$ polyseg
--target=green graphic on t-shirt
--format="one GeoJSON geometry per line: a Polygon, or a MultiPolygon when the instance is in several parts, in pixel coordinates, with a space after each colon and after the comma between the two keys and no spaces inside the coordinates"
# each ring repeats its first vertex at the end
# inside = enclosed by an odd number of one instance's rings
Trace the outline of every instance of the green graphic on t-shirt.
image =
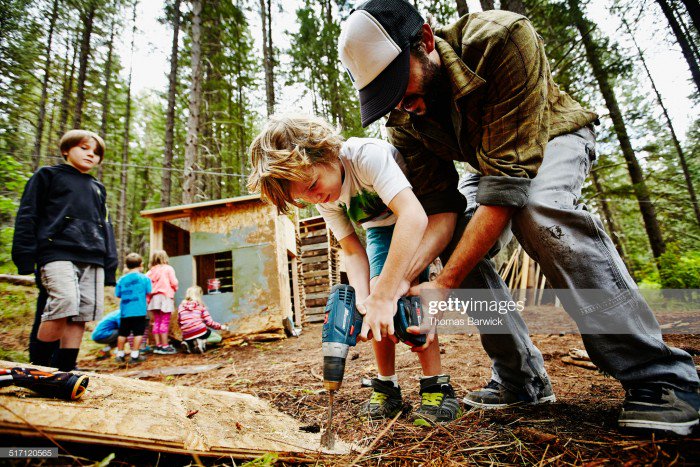
{"type": "Polygon", "coordinates": [[[380,218],[385,217],[389,210],[383,202],[376,192],[371,192],[363,189],[351,198],[349,207],[342,205],[343,209],[345,209],[350,219],[355,223],[360,224],[380,218]]]}

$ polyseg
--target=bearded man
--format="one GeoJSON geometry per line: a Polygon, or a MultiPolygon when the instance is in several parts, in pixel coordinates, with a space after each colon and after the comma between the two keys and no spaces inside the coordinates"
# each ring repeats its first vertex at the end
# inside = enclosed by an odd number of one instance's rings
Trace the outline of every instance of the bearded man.
{"type": "MultiPolygon", "coordinates": [[[[495,299],[512,299],[489,258],[489,251],[509,227],[528,254],[537,261],[555,289],[567,289],[560,297],[567,312],[578,325],[591,360],[603,371],[620,380],[627,393],[618,424],[623,427],[672,431],[686,436],[697,423],[700,400],[698,376],[690,354],[664,344],[659,326],[599,220],[581,202],[581,187],[595,159],[595,113],[586,110],[558,87],[552,77],[542,41],[527,18],[507,11],[490,11],[468,14],[447,27],[432,29],[411,4],[403,0],[371,0],[357,7],[343,24],[339,42],[339,55],[359,94],[363,127],[390,113],[386,122],[389,141],[402,153],[408,168],[408,177],[431,222],[405,279],[407,285],[440,253],[447,262],[436,280],[409,291],[414,294],[431,290],[489,288],[495,299]],[[467,162],[475,171],[459,180],[453,161],[467,162]]],[[[481,333],[482,344],[492,361],[492,379],[484,388],[468,393],[463,402],[475,408],[500,408],[522,403],[535,404],[556,400],[539,351],[533,344],[519,313],[507,313],[497,333],[481,333]]],[[[391,315],[384,310],[367,309],[365,319],[372,323],[373,336],[391,334],[391,315]]]]}

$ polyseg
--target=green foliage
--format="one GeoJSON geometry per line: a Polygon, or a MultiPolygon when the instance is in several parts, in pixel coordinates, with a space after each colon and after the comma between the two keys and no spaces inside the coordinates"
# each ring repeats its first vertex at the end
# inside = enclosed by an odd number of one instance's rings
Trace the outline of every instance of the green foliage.
{"type": "Polygon", "coordinates": [[[2,345],[0,349],[0,359],[22,362],[28,362],[28,355],[26,351],[27,343],[26,339],[30,332],[34,314],[37,292],[35,287],[19,286],[0,282],[0,332],[3,336],[2,345]]]}
{"type": "Polygon", "coordinates": [[[659,259],[659,275],[662,288],[671,289],[700,289],[700,250],[682,251],[676,243],[667,244],[667,250],[659,259]]]}
{"type": "MultiPolygon", "coordinates": [[[[257,3],[240,0],[214,0],[203,2],[202,23],[203,90],[197,173],[197,201],[248,194],[244,183],[248,168],[247,148],[261,124],[265,112],[259,31],[252,31],[250,26],[259,24],[257,3]]],[[[12,270],[9,255],[14,214],[31,164],[48,38],[49,21],[53,0],[0,0],[0,271],[12,270]]],[[[277,90],[283,84],[294,87],[277,92],[277,111],[286,111],[290,92],[298,93],[297,105],[311,100],[311,111],[341,127],[344,136],[378,136],[381,123],[362,129],[357,94],[338,60],[337,41],[341,23],[358,3],[347,0],[297,0],[293,2],[274,2],[273,29],[278,27],[283,8],[296,14],[296,23],[283,43],[275,33],[277,90]]],[[[592,33],[602,60],[612,80],[666,240],[675,245],[678,263],[694,265],[692,252],[700,250],[700,228],[694,223],[690,202],[670,136],[653,99],[646,95],[645,76],[635,67],[636,51],[623,48],[625,31],[606,38],[597,27],[592,33]]],[[[132,0],[96,1],[62,0],[52,40],[50,77],[41,153],[43,165],[61,162],[55,148],[62,131],[71,128],[76,89],[79,41],[84,25],[81,15],[90,5],[96,8],[85,92],[86,97],[82,126],[99,132],[102,117],[109,32],[114,24],[117,33],[116,45],[130,41],[132,0]]],[[[591,210],[601,215],[603,201],[607,203],[621,243],[636,278],[649,285],[690,281],[686,274],[658,274],[627,170],[608,116],[602,115],[598,135],[598,163],[594,168],[599,176],[602,190],[586,184],[582,197],[591,210]]],[[[146,253],[148,249],[148,224],[139,214],[140,210],[159,207],[162,181],[167,173],[162,170],[167,89],[132,95],[132,123],[126,196],[128,249],[146,253]]],[[[529,16],[543,38],[552,70],[558,85],[589,109],[604,108],[565,0],[524,0],[529,16]]],[[[106,131],[107,152],[101,178],[108,191],[108,205],[114,217],[119,197],[127,86],[125,65],[132,61],[116,48],[113,58],[106,131]]],[[[179,205],[191,74],[190,7],[183,0],[177,82],[171,203],[179,205]]],[[[696,122],[683,143],[695,189],[700,192],[700,123],[696,122]]],[[[412,0],[422,13],[433,16],[438,25],[456,20],[456,1],[412,0]]],[[[167,1],[162,13],[163,24],[171,24],[173,0],[167,1]]],[[[627,4],[636,14],[648,14],[631,0],[614,0],[613,4],[627,4]]],[[[301,213],[304,217],[318,214],[312,206],[301,213]]],[[[158,45],[169,52],[171,36],[158,45]]]]}
{"type": "Polygon", "coordinates": [[[8,264],[11,260],[11,246],[14,229],[13,224],[13,218],[17,210],[19,198],[23,190],[24,185],[28,177],[24,172],[20,163],[19,163],[6,154],[0,153],[0,265],[8,264]]]}
{"type": "Polygon", "coordinates": [[[296,11],[299,30],[291,35],[291,47],[289,51],[292,61],[289,84],[297,83],[305,85],[304,94],[311,94],[314,113],[323,117],[334,125],[338,125],[342,128],[344,136],[365,136],[365,131],[361,128],[359,105],[355,91],[341,67],[338,56],[337,45],[340,29],[339,15],[343,14],[344,4],[334,6],[330,0],[316,2],[305,0],[304,5],[296,11]]]}
{"type": "Polygon", "coordinates": [[[277,463],[278,455],[275,453],[267,453],[260,457],[250,461],[242,464],[242,467],[271,467],[277,463]]]}

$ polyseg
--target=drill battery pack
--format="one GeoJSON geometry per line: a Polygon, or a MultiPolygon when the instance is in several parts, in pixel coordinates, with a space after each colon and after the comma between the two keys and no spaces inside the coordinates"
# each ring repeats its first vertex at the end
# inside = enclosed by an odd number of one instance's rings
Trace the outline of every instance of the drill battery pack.
{"type": "Polygon", "coordinates": [[[423,315],[421,305],[421,300],[419,296],[407,296],[399,299],[397,307],[397,311],[394,317],[394,331],[398,339],[412,346],[423,346],[426,342],[426,334],[412,334],[407,332],[407,328],[411,326],[420,327],[423,319],[423,315]]]}

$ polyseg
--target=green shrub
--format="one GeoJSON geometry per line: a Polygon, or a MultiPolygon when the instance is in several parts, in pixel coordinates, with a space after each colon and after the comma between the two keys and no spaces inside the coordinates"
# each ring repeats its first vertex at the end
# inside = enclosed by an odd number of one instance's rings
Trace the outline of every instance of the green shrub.
{"type": "Polygon", "coordinates": [[[662,287],[666,289],[700,289],[700,251],[696,250],[685,251],[681,251],[677,244],[673,243],[667,245],[667,250],[659,259],[659,276],[662,287]]]}

